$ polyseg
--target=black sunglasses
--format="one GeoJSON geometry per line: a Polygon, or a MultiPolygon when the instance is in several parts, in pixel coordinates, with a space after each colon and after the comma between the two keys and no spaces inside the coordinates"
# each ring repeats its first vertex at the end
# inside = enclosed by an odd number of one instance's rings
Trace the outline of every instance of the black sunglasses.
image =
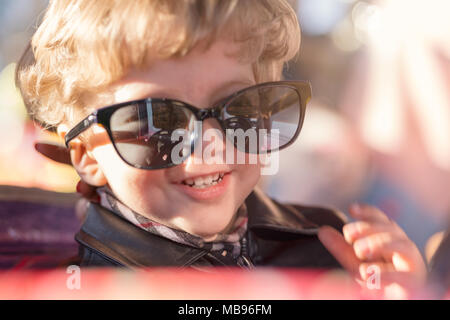
{"type": "Polygon", "coordinates": [[[223,99],[211,108],[200,109],[181,101],[162,98],[148,98],[116,104],[98,109],[86,117],[67,133],[65,137],[66,146],[69,147],[70,141],[85,131],[93,124],[98,124],[105,128],[116,151],[123,161],[136,168],[148,170],[166,168],[180,164],[179,158],[175,161],[172,156],[174,149],[182,139],[185,147],[179,153],[183,160],[193,153],[196,139],[200,136],[195,131],[194,123],[209,118],[216,118],[227,138],[231,137],[233,145],[237,148],[247,153],[267,153],[282,149],[293,143],[299,134],[303,123],[307,103],[311,97],[311,86],[309,82],[303,81],[279,81],[262,83],[238,91],[223,99]],[[244,144],[239,144],[239,138],[229,132],[256,132],[256,147],[251,147],[250,142],[251,135],[245,134],[244,139],[244,144]],[[276,131],[278,141],[272,145],[269,139],[260,139],[259,133],[262,129],[270,137],[271,133],[276,131]],[[179,129],[183,134],[182,138],[179,134],[177,140],[173,138],[173,133],[179,129]]]}

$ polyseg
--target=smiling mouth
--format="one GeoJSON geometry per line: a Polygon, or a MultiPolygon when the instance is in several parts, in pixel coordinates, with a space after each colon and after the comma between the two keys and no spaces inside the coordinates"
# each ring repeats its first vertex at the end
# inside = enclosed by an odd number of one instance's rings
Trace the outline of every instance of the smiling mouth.
{"type": "Polygon", "coordinates": [[[219,184],[227,173],[223,172],[217,173],[203,176],[194,178],[190,178],[182,181],[182,184],[193,188],[200,189],[206,188],[219,184]]]}

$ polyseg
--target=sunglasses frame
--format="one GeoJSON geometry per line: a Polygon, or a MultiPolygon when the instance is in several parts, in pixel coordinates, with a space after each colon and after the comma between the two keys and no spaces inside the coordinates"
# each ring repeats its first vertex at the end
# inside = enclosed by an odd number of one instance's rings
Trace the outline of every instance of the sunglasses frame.
{"type": "MultiPolygon", "coordinates": [[[[110,119],[114,112],[119,109],[133,104],[155,102],[170,102],[179,106],[190,110],[198,121],[203,121],[209,118],[215,118],[220,124],[225,133],[223,121],[220,117],[221,111],[229,105],[237,97],[243,94],[247,91],[263,87],[289,87],[295,90],[299,96],[300,106],[300,114],[297,129],[290,141],[282,146],[275,149],[268,150],[265,153],[282,150],[292,144],[297,138],[301,130],[304,121],[306,106],[311,98],[312,92],[311,84],[307,81],[298,80],[296,81],[285,81],[265,82],[244,88],[224,98],[210,108],[201,109],[180,100],[163,98],[149,98],[139,99],[111,105],[100,108],[94,111],[82,120],[70,130],[65,136],[65,144],[67,148],[70,148],[69,144],[72,140],[95,124],[99,125],[107,131],[110,140],[113,145],[116,152],[123,161],[129,165],[138,169],[153,170],[166,168],[178,165],[174,163],[156,167],[142,166],[131,163],[124,158],[119,151],[114,141],[112,131],[110,127],[110,119]]],[[[191,155],[193,151],[193,142],[191,145],[191,155]]]]}

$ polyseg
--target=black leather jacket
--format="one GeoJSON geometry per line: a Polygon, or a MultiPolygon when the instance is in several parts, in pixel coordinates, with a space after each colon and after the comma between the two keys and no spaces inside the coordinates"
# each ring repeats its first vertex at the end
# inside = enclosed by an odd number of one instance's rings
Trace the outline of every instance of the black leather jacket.
{"type": "Polygon", "coordinates": [[[247,206],[249,218],[248,223],[248,230],[242,241],[242,256],[237,260],[233,259],[231,255],[226,253],[216,254],[200,249],[177,243],[143,230],[113,213],[93,203],[89,206],[86,218],[80,230],[75,237],[80,246],[79,255],[79,266],[117,266],[133,268],[139,267],[173,266],[199,268],[211,266],[238,266],[250,268],[257,266],[290,267],[321,268],[341,268],[339,264],[320,242],[317,236],[318,227],[322,225],[329,225],[341,231],[345,221],[345,216],[341,213],[330,209],[295,205],[283,205],[271,199],[256,188],[245,200],[247,206]]]}

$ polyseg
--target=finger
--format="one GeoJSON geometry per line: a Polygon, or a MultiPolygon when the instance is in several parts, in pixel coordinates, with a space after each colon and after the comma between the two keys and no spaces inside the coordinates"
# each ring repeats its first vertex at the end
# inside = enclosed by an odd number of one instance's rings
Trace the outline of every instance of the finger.
{"type": "Polygon", "coordinates": [[[379,209],[373,206],[362,204],[354,204],[350,206],[349,211],[350,215],[354,218],[358,220],[362,220],[371,222],[388,223],[392,221],[379,209]]]}
{"type": "Polygon", "coordinates": [[[398,239],[389,233],[378,233],[356,240],[353,245],[354,251],[358,258],[364,261],[370,261],[383,260],[387,262],[392,262],[396,271],[406,271],[411,272],[416,271],[425,272],[425,266],[419,251],[412,241],[408,239],[398,239]]]}
{"type": "Polygon", "coordinates": [[[349,244],[353,244],[357,240],[361,238],[366,237],[373,234],[386,232],[391,233],[394,237],[399,238],[407,238],[403,231],[399,228],[397,224],[393,223],[381,223],[375,222],[373,223],[365,221],[357,221],[344,225],[343,230],[344,237],[349,244]]]}
{"type": "Polygon", "coordinates": [[[370,277],[381,275],[382,273],[395,272],[395,269],[392,263],[380,262],[371,262],[367,263],[361,263],[359,267],[359,271],[361,278],[361,279],[366,280],[370,277]]]}
{"type": "Polygon", "coordinates": [[[355,276],[359,276],[359,266],[360,262],[356,256],[354,252],[353,247],[347,243],[341,233],[331,227],[327,226],[324,226],[319,229],[318,235],[319,239],[325,247],[336,259],[349,273],[355,276]]]}
{"type": "Polygon", "coordinates": [[[48,158],[57,162],[70,165],[72,164],[71,162],[70,155],[68,150],[65,146],[54,144],[49,143],[37,142],[36,144],[35,142],[35,147],[36,151],[37,151],[48,158]]]}

